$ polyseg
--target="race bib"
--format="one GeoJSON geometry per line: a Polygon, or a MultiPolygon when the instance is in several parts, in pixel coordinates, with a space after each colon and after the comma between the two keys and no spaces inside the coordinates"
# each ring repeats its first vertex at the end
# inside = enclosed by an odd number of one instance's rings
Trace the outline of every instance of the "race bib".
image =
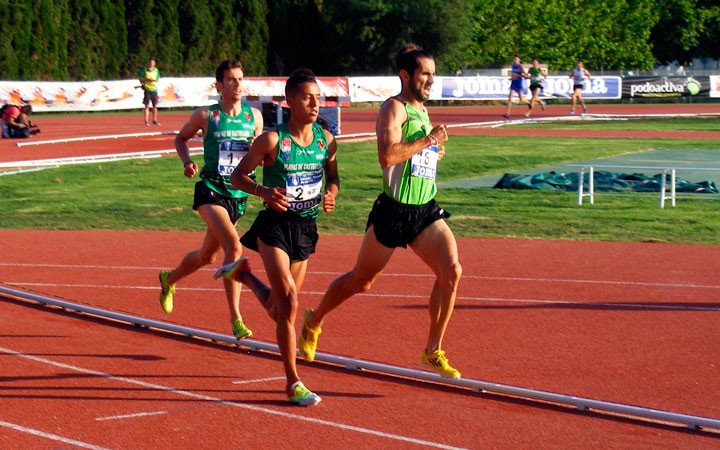
{"type": "Polygon", "coordinates": [[[296,211],[301,211],[313,208],[320,204],[323,172],[319,171],[316,172],[304,172],[288,175],[286,183],[286,195],[289,201],[291,210],[296,211]]]}
{"type": "Polygon", "coordinates": [[[246,156],[249,150],[249,144],[246,142],[231,140],[223,140],[219,142],[218,169],[218,173],[223,176],[230,176],[244,156],[246,156]]]}
{"type": "Polygon", "coordinates": [[[438,157],[438,149],[437,145],[432,145],[425,148],[420,152],[414,155],[411,160],[411,175],[434,180],[436,177],[436,173],[438,157]]]}

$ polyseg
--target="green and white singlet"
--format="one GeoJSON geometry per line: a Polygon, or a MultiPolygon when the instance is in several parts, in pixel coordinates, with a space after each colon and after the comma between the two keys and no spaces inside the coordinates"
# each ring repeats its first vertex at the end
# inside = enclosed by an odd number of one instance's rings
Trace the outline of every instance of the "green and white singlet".
{"type": "MultiPolygon", "coordinates": [[[[438,156],[438,145],[431,145],[426,147],[409,159],[393,166],[383,169],[383,187],[385,194],[400,203],[412,205],[422,205],[433,199],[437,191],[436,182],[435,184],[438,156]]],[[[427,136],[431,132],[432,126],[427,111],[418,111],[411,106],[403,102],[407,113],[407,119],[402,126],[403,143],[409,143],[427,136]]]]}
{"type": "Polygon", "coordinates": [[[324,169],[328,159],[328,144],[325,134],[321,125],[314,123],[312,127],[314,137],[312,143],[306,147],[301,146],[294,141],[289,132],[287,124],[283,123],[277,126],[278,140],[278,151],[274,165],[267,167],[263,167],[263,184],[268,187],[285,188],[287,197],[290,204],[290,210],[302,217],[311,218],[317,217],[322,198],[323,179],[324,169]]]}
{"type": "MultiPolygon", "coordinates": [[[[225,197],[232,198],[246,198],[248,194],[232,186],[230,182],[230,176],[241,160],[248,153],[255,131],[255,124],[253,112],[249,106],[242,104],[240,113],[235,116],[230,116],[223,112],[219,103],[209,106],[209,115],[206,135],[203,142],[205,163],[201,171],[200,176],[207,187],[213,191],[225,197]]],[[[249,174],[255,180],[255,170],[249,174]]]]}
{"type": "Polygon", "coordinates": [[[532,89],[538,87],[542,87],[542,79],[544,78],[540,69],[537,69],[533,67],[533,68],[528,69],[528,73],[530,76],[531,83],[530,84],[530,88],[532,89]]]}

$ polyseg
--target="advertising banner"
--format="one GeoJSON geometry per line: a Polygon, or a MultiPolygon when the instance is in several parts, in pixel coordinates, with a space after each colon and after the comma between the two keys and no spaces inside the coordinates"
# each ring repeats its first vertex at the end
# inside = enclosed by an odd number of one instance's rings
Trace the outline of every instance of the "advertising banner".
{"type": "MultiPolygon", "coordinates": [[[[0,81],[0,104],[10,103],[15,104],[30,103],[36,112],[65,111],[89,111],[135,109],[142,108],[143,92],[137,80],[116,80],[110,81],[65,82],[36,82],[0,81]]],[[[216,80],[212,77],[196,78],[168,78],[160,78],[157,84],[161,108],[182,107],[199,107],[217,102],[216,80]]],[[[262,102],[284,102],[285,78],[244,78],[244,94],[251,99],[262,102]]],[[[321,106],[332,107],[349,105],[348,78],[321,78],[317,80],[321,91],[321,106]]]]}
{"type": "Polygon", "coordinates": [[[720,98],[720,76],[716,75],[711,75],[709,78],[709,82],[710,84],[709,89],[709,93],[710,97],[715,98],[720,98]]]}
{"type": "Polygon", "coordinates": [[[708,97],[710,90],[710,78],[707,76],[699,76],[697,77],[627,77],[623,79],[623,98],[652,98],[656,99],[684,97],[708,97]]]}
{"type": "MultiPolygon", "coordinates": [[[[503,100],[507,99],[510,86],[510,78],[497,76],[478,76],[474,77],[438,77],[442,84],[441,95],[441,100],[503,100]]],[[[619,99],[621,95],[621,78],[616,76],[594,76],[584,81],[582,96],[587,99],[619,99]]],[[[559,97],[568,98],[572,95],[573,81],[569,77],[555,76],[550,76],[543,81],[543,98],[559,97]]],[[[529,97],[529,81],[524,79],[524,94],[529,97]]]]}

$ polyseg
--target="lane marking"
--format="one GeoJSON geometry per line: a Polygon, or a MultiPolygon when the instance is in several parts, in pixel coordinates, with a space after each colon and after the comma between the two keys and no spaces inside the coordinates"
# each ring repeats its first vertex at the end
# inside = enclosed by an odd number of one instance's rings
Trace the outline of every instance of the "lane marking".
{"type": "Polygon", "coordinates": [[[103,417],[96,417],[95,420],[98,421],[117,420],[131,418],[159,415],[163,415],[168,413],[168,411],[156,411],[154,412],[148,412],[119,415],[103,417]]]}
{"type": "MultiPolygon", "coordinates": [[[[531,304],[538,304],[552,306],[589,307],[627,309],[637,309],[679,311],[720,312],[720,303],[716,306],[696,306],[692,303],[685,305],[678,301],[668,301],[674,304],[612,302],[602,301],[588,301],[553,299],[504,298],[496,297],[464,296],[458,295],[455,301],[462,301],[488,303],[531,304]]],[[[110,287],[114,289],[143,290],[157,290],[158,286],[117,286],[86,284],[54,283],[30,283],[11,281],[6,281],[1,284],[19,287],[54,287],[69,288],[106,289],[110,287]]],[[[386,294],[370,292],[355,294],[359,297],[404,299],[427,299],[427,295],[401,294],[386,294]]],[[[224,288],[205,288],[181,287],[182,291],[207,292],[224,292],[224,288]]],[[[325,291],[315,291],[305,290],[302,295],[317,296],[325,295],[325,291]]],[[[464,305],[456,305],[460,309],[464,305]]],[[[693,303],[698,302],[694,299],[693,303]]]]}
{"type": "MultiPolygon", "coordinates": [[[[560,278],[514,277],[471,275],[462,274],[462,279],[469,279],[507,281],[516,281],[553,283],[592,284],[630,286],[675,287],[682,288],[705,289],[720,289],[720,285],[714,284],[680,283],[633,281],[613,280],[603,280],[560,278]]],[[[0,262],[0,267],[27,267],[36,268],[40,267],[51,268],[87,269],[100,270],[130,270],[151,271],[164,269],[164,267],[132,266],[58,264],[44,264],[26,263],[0,262]]],[[[380,277],[430,278],[434,276],[429,272],[425,274],[383,272],[380,277]]],[[[345,273],[344,271],[308,271],[307,275],[327,275],[336,276],[345,273]]],[[[203,268],[198,271],[214,271],[216,268],[203,268]]],[[[265,273],[261,268],[252,272],[265,273]]]]}
{"type": "Polygon", "coordinates": [[[259,383],[263,382],[272,381],[284,380],[286,378],[284,377],[268,377],[270,378],[265,378],[249,380],[243,380],[233,381],[232,384],[239,385],[244,384],[259,383]]]}
{"type": "MultiPolygon", "coordinates": [[[[255,412],[273,415],[285,418],[292,419],[364,434],[435,448],[458,450],[463,448],[380,431],[342,423],[309,417],[258,406],[234,402],[189,391],[147,382],[127,377],[117,376],[98,371],[51,360],[0,347],[0,351],[9,355],[23,358],[43,364],[124,383],[140,386],[144,388],[187,397],[195,399],[248,410],[255,412]]],[[[101,447],[87,447],[102,449],[101,447]]]]}
{"type": "Polygon", "coordinates": [[[26,427],[4,421],[0,421],[0,426],[8,428],[20,432],[40,437],[83,448],[95,450],[110,450],[110,449],[63,437],[55,434],[49,433],[26,427]]]}

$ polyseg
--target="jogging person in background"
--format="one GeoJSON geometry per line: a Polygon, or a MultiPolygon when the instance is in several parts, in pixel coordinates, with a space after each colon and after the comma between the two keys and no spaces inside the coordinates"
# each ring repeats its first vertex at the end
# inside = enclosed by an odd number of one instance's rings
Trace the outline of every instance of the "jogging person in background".
{"type": "Polygon", "coordinates": [[[569,77],[573,79],[573,92],[571,98],[571,107],[570,114],[575,115],[576,103],[579,101],[583,109],[584,114],[588,112],[586,105],[582,96],[583,82],[591,77],[590,72],[584,68],[584,64],[582,60],[579,60],[575,68],[573,68],[569,76],[569,77]]]}
{"type": "Polygon", "coordinates": [[[414,45],[408,45],[397,54],[395,63],[401,82],[401,93],[385,101],[380,110],[376,125],[378,157],[383,173],[383,191],[375,201],[368,219],[366,231],[353,269],[333,281],[316,309],[305,310],[299,344],[301,356],[308,361],[314,360],[321,327],[328,313],[355,294],[368,291],[385,267],[396,248],[409,246],[435,274],[435,281],[429,300],[429,335],[419,361],[446,377],[460,377],[460,372],[451,366],[442,347],[443,338],[454,308],[457,290],[462,271],[458,258],[457,245],[453,234],[444,219],[450,215],[434,201],[437,190],[435,179],[437,163],[445,154],[444,144],[448,139],[446,125],[432,126],[424,103],[428,100],[435,73],[435,63],[432,54],[414,45]]]}
{"type": "Polygon", "coordinates": [[[286,101],[291,112],[289,122],[278,125],[277,130],[262,135],[253,144],[249,153],[240,163],[231,178],[233,185],[262,198],[267,208],[260,212],[252,226],[241,239],[243,245],[259,253],[270,282],[270,288],[252,274],[246,257],[215,271],[216,278],[223,277],[239,281],[252,290],[276,324],[276,335],[282,358],[287,382],[287,394],[290,401],[301,406],[311,406],[320,402],[321,398],[306,388],[299,378],[296,367],[296,339],[294,326],[298,308],[298,296],[304,280],[309,256],[314,253],[318,238],[316,220],[320,206],[327,212],[333,211],[340,183],[336,160],[336,143],[332,134],[317,123],[320,105],[320,90],[314,74],[309,69],[300,69],[293,72],[285,84],[286,101]],[[258,184],[247,174],[261,165],[263,166],[263,185],[258,184]],[[323,173],[325,177],[325,186],[323,190],[323,173]]]}
{"type": "MultiPolygon", "coordinates": [[[[198,172],[198,166],[190,157],[188,143],[201,129],[204,140],[204,166],[200,172],[200,179],[195,185],[194,202],[193,207],[208,226],[201,248],[187,254],[173,271],[162,270],[159,275],[161,287],[160,302],[165,313],[171,313],[174,305],[175,283],[206,265],[214,263],[221,249],[224,253],[224,264],[232,263],[242,255],[242,249],[235,225],[246,209],[247,194],[231,185],[230,177],[239,161],[248,153],[251,142],[263,132],[263,120],[260,111],[241,103],[242,87],[244,74],[240,60],[226,60],[221,62],[216,71],[216,87],[221,96],[220,103],[196,109],[175,138],[175,147],[184,168],[184,176],[192,179],[198,172]]],[[[224,285],[234,335],[238,339],[250,337],[253,333],[244,324],[239,308],[241,285],[233,281],[225,280],[224,285]]]]}
{"type": "Polygon", "coordinates": [[[545,102],[540,97],[544,88],[542,82],[547,76],[547,69],[541,67],[538,59],[534,58],[532,61],[532,67],[527,72],[530,82],[530,86],[529,88],[532,96],[529,103],[529,111],[525,112],[525,117],[529,117],[536,103],[540,104],[542,110],[545,110],[545,102]]]}
{"type": "Polygon", "coordinates": [[[157,106],[159,101],[159,97],[157,87],[157,83],[160,77],[159,69],[157,69],[155,60],[150,58],[146,67],[141,68],[138,74],[140,83],[144,93],[143,102],[144,106],[144,115],[145,125],[149,127],[149,114],[150,106],[152,103],[152,112],[153,124],[159,126],[158,117],[158,110],[157,106]]]}
{"type": "Polygon", "coordinates": [[[523,88],[523,80],[528,76],[524,68],[518,55],[514,55],[510,74],[511,78],[511,82],[508,94],[508,101],[506,111],[503,115],[503,117],[510,119],[510,112],[512,104],[513,92],[518,96],[520,102],[525,104],[530,107],[528,100],[524,97],[523,88]]]}

